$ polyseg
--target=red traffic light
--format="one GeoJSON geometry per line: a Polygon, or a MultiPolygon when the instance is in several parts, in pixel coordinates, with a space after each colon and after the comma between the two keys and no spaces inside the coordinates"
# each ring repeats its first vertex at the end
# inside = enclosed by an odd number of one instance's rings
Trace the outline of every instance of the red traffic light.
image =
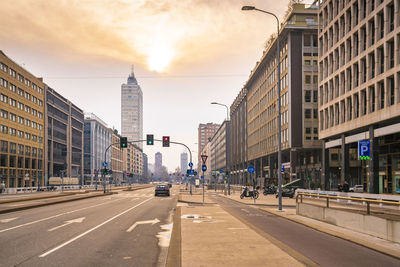
{"type": "Polygon", "coordinates": [[[163,136],[163,140],[162,138],[163,142],[163,147],[169,147],[170,145],[170,137],[168,136],[163,136]]]}

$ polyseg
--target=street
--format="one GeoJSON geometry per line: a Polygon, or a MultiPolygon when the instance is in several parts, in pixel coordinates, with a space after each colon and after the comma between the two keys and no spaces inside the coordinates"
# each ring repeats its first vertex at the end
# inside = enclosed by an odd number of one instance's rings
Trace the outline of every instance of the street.
{"type": "Polygon", "coordinates": [[[120,191],[116,194],[53,205],[0,215],[0,266],[100,266],[163,266],[166,259],[166,250],[169,241],[173,210],[176,204],[176,189],[172,188],[172,197],[154,197],[154,187],[135,191],[120,191]]]}

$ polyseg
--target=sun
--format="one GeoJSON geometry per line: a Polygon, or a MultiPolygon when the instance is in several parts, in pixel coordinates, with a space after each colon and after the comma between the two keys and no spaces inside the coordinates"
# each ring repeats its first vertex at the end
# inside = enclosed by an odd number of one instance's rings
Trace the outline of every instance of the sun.
{"type": "Polygon", "coordinates": [[[169,46],[165,44],[164,44],[156,43],[158,44],[153,44],[152,48],[150,50],[147,62],[148,66],[151,71],[162,72],[166,71],[166,70],[171,63],[173,59],[173,49],[169,46]]]}

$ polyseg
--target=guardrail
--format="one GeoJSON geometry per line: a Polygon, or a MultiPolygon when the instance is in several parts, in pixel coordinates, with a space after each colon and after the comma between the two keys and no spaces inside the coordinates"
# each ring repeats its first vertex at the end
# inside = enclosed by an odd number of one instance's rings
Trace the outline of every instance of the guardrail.
{"type": "Polygon", "coordinates": [[[367,214],[370,215],[370,206],[371,204],[390,205],[400,206],[400,201],[382,200],[372,199],[362,198],[348,197],[344,196],[330,195],[317,194],[313,193],[297,192],[296,200],[296,204],[299,203],[299,199],[300,199],[300,203],[303,203],[303,196],[306,196],[320,198],[326,198],[326,207],[329,208],[329,200],[331,199],[340,200],[340,199],[344,200],[348,200],[358,202],[366,203],[367,207],[367,214]]]}
{"type": "MultiPolygon", "coordinates": [[[[3,192],[0,192],[0,194],[18,194],[31,193],[47,191],[62,191],[62,190],[66,191],[88,189],[92,189],[96,188],[96,185],[85,185],[81,186],[77,185],[66,185],[62,186],[58,185],[56,186],[41,186],[40,188],[36,187],[21,187],[9,188],[5,188],[3,192]]],[[[119,185],[109,184],[107,186],[116,187],[126,187],[130,186],[128,184],[123,185],[119,185]]],[[[99,183],[98,188],[100,189],[104,188],[103,187],[102,183],[101,186],[99,183]]],[[[132,184],[131,186],[134,186],[138,184],[132,184]]]]}

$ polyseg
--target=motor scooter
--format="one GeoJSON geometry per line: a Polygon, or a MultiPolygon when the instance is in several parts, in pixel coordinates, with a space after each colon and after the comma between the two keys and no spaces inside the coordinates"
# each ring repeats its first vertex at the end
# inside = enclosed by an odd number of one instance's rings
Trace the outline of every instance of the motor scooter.
{"type": "Polygon", "coordinates": [[[259,193],[258,191],[259,187],[258,185],[255,190],[253,190],[255,189],[251,190],[250,191],[248,187],[244,187],[244,188],[240,196],[241,200],[242,199],[245,197],[250,197],[256,199],[259,197],[259,193]]]}

